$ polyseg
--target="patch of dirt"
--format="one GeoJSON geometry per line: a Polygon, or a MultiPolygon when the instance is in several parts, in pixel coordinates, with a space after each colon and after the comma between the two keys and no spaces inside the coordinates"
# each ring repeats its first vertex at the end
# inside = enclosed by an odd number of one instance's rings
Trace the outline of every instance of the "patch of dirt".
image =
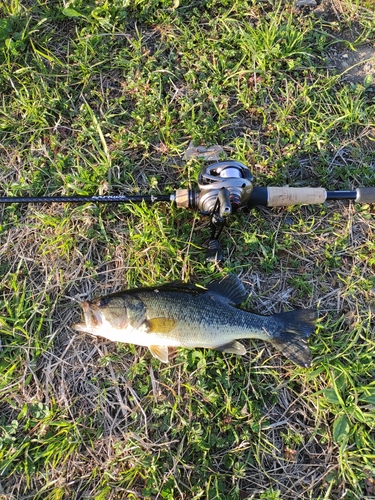
{"type": "MultiPolygon", "coordinates": [[[[327,56],[329,67],[333,72],[337,72],[342,75],[343,81],[356,84],[375,85],[375,42],[369,40],[364,34],[364,27],[360,25],[356,18],[356,11],[348,9],[348,4],[339,0],[325,0],[314,10],[315,14],[324,20],[329,34],[332,38],[332,48],[328,51],[327,56]],[[343,20],[347,27],[345,30],[338,30],[338,25],[343,24],[343,20]],[[363,42],[359,43],[362,38],[363,42]]],[[[375,13],[369,9],[362,9],[366,12],[366,17],[373,17],[375,21],[375,13]]]]}
{"type": "Polygon", "coordinates": [[[344,44],[340,44],[329,52],[328,56],[330,64],[340,73],[345,80],[351,83],[357,83],[369,85],[371,84],[375,84],[375,45],[367,44],[360,46],[354,51],[342,46],[344,44]]]}

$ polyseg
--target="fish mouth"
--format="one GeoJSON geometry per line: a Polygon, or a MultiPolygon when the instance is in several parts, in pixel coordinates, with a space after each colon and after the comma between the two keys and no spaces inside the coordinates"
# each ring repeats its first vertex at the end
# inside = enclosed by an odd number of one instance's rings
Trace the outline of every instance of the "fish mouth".
{"type": "Polygon", "coordinates": [[[103,325],[103,321],[104,317],[100,310],[95,307],[96,306],[86,301],[81,303],[81,306],[83,310],[85,323],[79,323],[73,326],[73,328],[79,331],[90,333],[94,333],[95,330],[103,325]]]}
{"type": "Polygon", "coordinates": [[[90,302],[83,302],[82,304],[82,308],[83,310],[86,323],[86,326],[91,327],[89,328],[95,327],[99,327],[103,325],[103,316],[100,310],[97,309],[94,305],[89,303],[90,302]]]}

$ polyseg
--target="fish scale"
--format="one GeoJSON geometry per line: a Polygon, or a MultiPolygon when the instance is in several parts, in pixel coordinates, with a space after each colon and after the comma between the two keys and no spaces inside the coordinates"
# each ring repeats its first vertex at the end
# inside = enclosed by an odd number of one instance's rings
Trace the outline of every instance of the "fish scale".
{"type": "Polygon", "coordinates": [[[257,338],[266,339],[274,333],[276,335],[281,323],[271,317],[256,315],[223,303],[216,298],[214,294],[209,292],[195,297],[190,297],[188,304],[184,294],[166,291],[162,293],[158,290],[143,293],[139,298],[147,305],[147,318],[167,317],[176,321],[176,327],[169,332],[155,332],[162,338],[177,338],[183,347],[210,347],[223,345],[223,340],[229,342],[238,338],[257,338]]]}

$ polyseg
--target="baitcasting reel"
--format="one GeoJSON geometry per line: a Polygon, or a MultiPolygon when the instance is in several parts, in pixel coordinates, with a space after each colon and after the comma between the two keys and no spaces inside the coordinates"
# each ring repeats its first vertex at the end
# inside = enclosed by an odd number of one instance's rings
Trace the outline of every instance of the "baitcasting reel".
{"type": "Polygon", "coordinates": [[[198,209],[202,214],[210,216],[210,226],[211,232],[206,259],[209,263],[222,260],[222,254],[218,239],[226,223],[227,219],[232,213],[236,213],[238,209],[248,205],[253,189],[253,176],[247,166],[237,161],[222,161],[205,167],[201,172],[198,179],[199,192],[187,190],[177,190],[175,196],[175,201],[177,206],[185,208],[198,209]]]}
{"type": "Polygon", "coordinates": [[[212,214],[217,208],[220,216],[224,218],[235,212],[241,207],[245,207],[250,199],[253,188],[253,176],[247,166],[237,161],[223,161],[204,168],[201,172],[198,179],[198,184],[200,191],[198,198],[198,209],[205,214],[212,214]]]}

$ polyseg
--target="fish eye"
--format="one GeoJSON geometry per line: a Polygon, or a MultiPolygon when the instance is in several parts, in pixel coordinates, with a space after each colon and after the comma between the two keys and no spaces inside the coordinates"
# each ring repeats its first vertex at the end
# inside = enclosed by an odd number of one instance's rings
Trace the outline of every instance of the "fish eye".
{"type": "Polygon", "coordinates": [[[109,302],[109,298],[107,297],[103,298],[102,298],[98,300],[97,305],[99,307],[103,307],[107,306],[109,302]]]}

